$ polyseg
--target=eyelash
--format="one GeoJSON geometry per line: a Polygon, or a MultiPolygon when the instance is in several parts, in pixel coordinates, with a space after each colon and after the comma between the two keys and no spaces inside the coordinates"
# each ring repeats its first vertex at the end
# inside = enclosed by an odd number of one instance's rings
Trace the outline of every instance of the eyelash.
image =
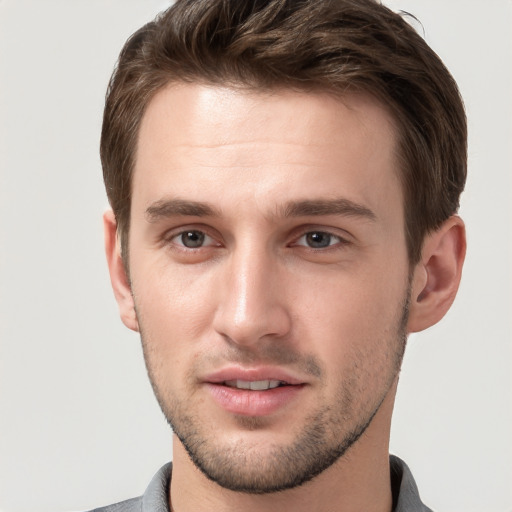
{"type": "MultiPolygon", "coordinates": [[[[311,228],[306,231],[301,231],[301,234],[288,245],[291,247],[304,247],[305,249],[317,252],[322,251],[326,251],[351,244],[347,239],[328,231],[321,229],[315,229],[311,228]],[[321,235],[321,237],[328,237],[328,244],[318,247],[313,247],[307,243],[298,243],[302,240],[315,235],[321,235]],[[331,243],[334,238],[335,242],[331,243]]],[[[185,251],[194,251],[211,247],[220,247],[223,245],[215,241],[215,237],[211,236],[205,229],[191,228],[189,229],[184,229],[178,232],[174,232],[165,237],[165,241],[172,244],[180,250],[185,251]],[[190,247],[183,243],[183,236],[188,234],[194,234],[199,237],[199,245],[195,247],[190,247]],[[205,246],[204,241],[208,239],[211,240],[205,246]],[[181,238],[181,243],[176,240],[181,238]]],[[[313,241],[310,238],[310,243],[313,241]]]]}
{"type": "Polygon", "coordinates": [[[183,242],[183,236],[189,234],[194,234],[199,235],[199,238],[203,241],[207,238],[214,242],[214,238],[209,235],[204,230],[198,229],[188,229],[179,232],[170,236],[168,240],[176,245],[180,247],[184,250],[194,250],[215,245],[220,246],[218,243],[210,244],[206,246],[202,244],[197,247],[189,247],[182,243],[178,243],[174,241],[181,237],[183,242]]]}
{"type": "MultiPolygon", "coordinates": [[[[310,230],[303,233],[291,246],[301,246],[314,251],[327,250],[340,246],[346,245],[350,242],[340,236],[324,230],[310,230]],[[307,243],[302,244],[298,242],[302,239],[308,240],[306,239],[309,237],[315,236],[328,237],[328,244],[320,247],[313,247],[307,243]],[[331,243],[334,239],[336,243],[331,243]]],[[[310,239],[309,243],[314,243],[314,241],[310,239]]]]}

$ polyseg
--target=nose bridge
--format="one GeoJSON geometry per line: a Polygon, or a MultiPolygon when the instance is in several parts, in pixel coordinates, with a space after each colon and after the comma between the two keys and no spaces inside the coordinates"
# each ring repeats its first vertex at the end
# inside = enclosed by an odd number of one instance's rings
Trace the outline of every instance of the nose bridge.
{"type": "Polygon", "coordinates": [[[268,262],[268,258],[264,251],[260,248],[249,247],[245,250],[241,250],[235,257],[234,271],[232,275],[233,281],[234,316],[233,320],[235,324],[243,325],[245,323],[254,323],[268,304],[269,306],[270,293],[269,284],[272,271],[268,262]]]}
{"type": "Polygon", "coordinates": [[[285,301],[283,286],[279,278],[281,273],[277,256],[268,248],[249,241],[240,244],[234,249],[224,270],[224,287],[217,313],[216,330],[234,342],[240,344],[251,344],[267,336],[283,336],[290,328],[289,316],[285,301]]]}

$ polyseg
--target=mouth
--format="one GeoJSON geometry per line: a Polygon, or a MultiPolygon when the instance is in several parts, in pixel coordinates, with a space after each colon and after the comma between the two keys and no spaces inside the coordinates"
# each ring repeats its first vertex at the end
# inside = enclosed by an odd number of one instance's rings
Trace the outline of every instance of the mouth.
{"type": "Polygon", "coordinates": [[[234,380],[228,380],[221,383],[223,385],[231,388],[244,390],[261,391],[265,391],[288,385],[290,385],[284,381],[276,380],[263,380],[251,381],[236,379],[234,380]]]}
{"type": "Polygon", "coordinates": [[[207,383],[226,386],[232,388],[258,391],[272,389],[283,386],[291,386],[305,383],[303,379],[284,369],[279,367],[263,366],[248,368],[236,365],[227,367],[205,376],[201,380],[207,383]]]}
{"type": "Polygon", "coordinates": [[[220,371],[210,376],[203,381],[214,403],[226,412],[237,415],[252,416],[267,416],[287,408],[294,402],[307,386],[304,381],[279,368],[255,368],[251,369],[236,367],[232,367],[220,371]]]}

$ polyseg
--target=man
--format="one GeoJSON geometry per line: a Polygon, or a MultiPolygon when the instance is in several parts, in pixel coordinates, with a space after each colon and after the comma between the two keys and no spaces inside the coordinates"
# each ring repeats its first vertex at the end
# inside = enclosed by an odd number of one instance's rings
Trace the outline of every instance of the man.
{"type": "Polygon", "coordinates": [[[106,250],[113,288],[125,326],[140,332],[148,373],[160,406],[174,431],[173,464],[159,470],[143,496],[101,510],[344,511],[425,511],[406,463],[389,455],[388,443],[393,403],[407,335],[427,328],[443,318],[456,295],[465,253],[464,223],[456,214],[466,175],[466,124],[463,106],[455,82],[437,56],[400,16],[371,0],[299,1],[182,0],[132,36],[123,49],[107,95],[101,145],[105,183],[112,208],[104,217],[106,250]]]}

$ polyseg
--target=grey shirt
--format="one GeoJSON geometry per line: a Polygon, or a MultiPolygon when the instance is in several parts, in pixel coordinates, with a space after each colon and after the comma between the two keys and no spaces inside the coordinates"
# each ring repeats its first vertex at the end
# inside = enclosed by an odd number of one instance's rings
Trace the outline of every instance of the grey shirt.
{"type": "MultiPolygon", "coordinates": [[[[91,512],[169,512],[168,495],[172,469],[172,463],[168,463],[161,468],[153,478],[145,492],[142,496],[105,507],[96,509],[91,512]]],[[[391,481],[393,496],[394,512],[432,512],[430,508],[426,507],[421,501],[417,487],[411,472],[407,465],[398,457],[390,456],[391,481]]]]}

